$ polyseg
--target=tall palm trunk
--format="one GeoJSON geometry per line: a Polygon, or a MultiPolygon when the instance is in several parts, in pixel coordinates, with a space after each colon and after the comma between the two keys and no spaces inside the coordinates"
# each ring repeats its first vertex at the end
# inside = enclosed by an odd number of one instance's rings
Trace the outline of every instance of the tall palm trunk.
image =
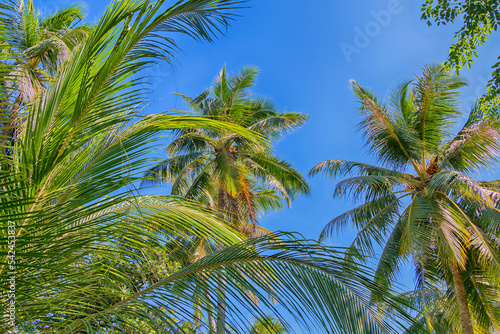
{"type": "Polygon", "coordinates": [[[214,312],[211,305],[211,297],[208,288],[205,292],[205,296],[207,300],[207,314],[209,330],[209,334],[215,334],[216,332],[216,323],[214,315],[214,312]]]}
{"type": "MultiPolygon", "coordinates": [[[[218,286],[217,305],[216,312],[217,310],[217,315],[216,334],[224,334],[226,331],[226,295],[226,287],[227,281],[222,277],[225,275],[220,275],[218,278],[218,286]]],[[[229,210],[229,206],[230,196],[221,186],[218,191],[218,209],[220,210],[219,217],[228,221],[231,221],[232,214],[229,210]]]]}
{"type": "Polygon", "coordinates": [[[208,315],[208,316],[209,334],[215,334],[217,330],[216,323],[216,321],[213,310],[212,310],[211,306],[209,306],[208,315]]]}
{"type": "Polygon", "coordinates": [[[200,329],[202,325],[202,308],[200,304],[196,304],[195,307],[195,312],[193,320],[194,328],[195,332],[198,332],[200,329]]]}
{"type": "Polygon", "coordinates": [[[217,334],[224,334],[226,331],[226,285],[227,283],[223,276],[219,277],[218,289],[217,306],[217,334]]]}
{"type": "Polygon", "coordinates": [[[461,323],[464,334],[474,334],[473,329],[471,317],[466,294],[465,289],[462,273],[459,268],[454,264],[451,268],[453,278],[455,295],[458,303],[461,323]]]}

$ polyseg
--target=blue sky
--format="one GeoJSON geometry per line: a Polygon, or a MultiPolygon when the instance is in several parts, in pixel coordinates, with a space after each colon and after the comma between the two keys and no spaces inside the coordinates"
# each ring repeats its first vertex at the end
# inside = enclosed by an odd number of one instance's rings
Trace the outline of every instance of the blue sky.
{"type": "MultiPolygon", "coordinates": [[[[456,26],[429,26],[420,20],[422,0],[353,0],[349,1],[327,0],[255,0],[250,2],[250,8],[237,11],[239,15],[223,37],[213,44],[195,42],[182,37],[178,41],[183,51],[173,69],[168,68],[153,72],[159,76],[153,81],[154,88],[148,113],[184,108],[183,102],[171,92],[196,95],[209,86],[216,75],[225,63],[229,72],[235,72],[246,65],[256,65],[261,71],[254,94],[272,98],[282,111],[296,111],[308,114],[310,118],[308,124],[275,145],[277,154],[293,163],[304,175],[316,164],[327,159],[342,159],[375,163],[363,148],[361,136],[355,129],[357,122],[354,97],[349,88],[349,80],[354,79],[383,97],[397,84],[410,79],[428,63],[442,63],[446,58],[456,26]]],[[[324,226],[330,219],[352,207],[351,203],[331,198],[335,182],[319,176],[311,180],[312,196],[299,198],[290,209],[262,217],[261,224],[271,230],[298,231],[308,238],[316,239],[324,226]]],[[[500,54],[499,36],[492,36],[486,46],[479,49],[480,58],[463,74],[471,85],[463,91],[464,110],[468,110],[472,102],[483,93],[493,65],[500,54]]],[[[110,0],[87,0],[90,21],[101,13],[110,0]]],[[[333,245],[347,246],[352,240],[355,234],[348,232],[328,242],[333,245]]],[[[46,8],[59,7],[72,2],[71,0],[49,0],[42,3],[46,8]]],[[[496,178],[497,174],[490,172],[485,177],[496,178]]]]}
{"type": "MultiPolygon", "coordinates": [[[[155,88],[149,112],[184,108],[183,102],[170,93],[179,92],[194,96],[209,86],[221,68],[225,64],[231,73],[246,65],[257,65],[261,71],[254,94],[272,98],[280,110],[304,112],[310,116],[308,124],[275,145],[276,151],[281,157],[290,161],[305,174],[316,164],[327,159],[343,159],[368,162],[374,162],[364,149],[360,134],[355,129],[357,122],[354,97],[349,88],[349,80],[353,79],[375,91],[380,96],[386,96],[389,90],[399,83],[412,78],[426,64],[433,62],[440,63],[445,60],[455,27],[429,26],[420,19],[421,1],[409,0],[334,1],[330,0],[300,1],[296,0],[257,0],[250,3],[252,7],[238,11],[239,17],[233,22],[226,35],[213,44],[194,42],[181,37],[180,45],[183,50],[174,69],[164,69],[153,82],[155,88]],[[345,44],[356,49],[357,53],[345,52],[345,44]],[[359,37],[359,31],[364,32],[366,38],[359,37]]],[[[261,224],[272,230],[298,231],[308,238],[317,238],[324,225],[332,218],[349,208],[353,204],[331,198],[334,181],[319,177],[311,179],[312,196],[299,198],[290,209],[261,218],[261,224]]],[[[469,71],[464,72],[471,86],[463,90],[466,110],[483,91],[490,74],[490,67],[500,53],[498,38],[491,38],[487,46],[480,49],[480,57],[469,71]]],[[[333,245],[347,245],[354,235],[347,233],[340,238],[331,240],[333,245]]],[[[90,0],[90,16],[98,14],[95,7],[102,8],[102,3],[90,0]]]]}
{"type": "MultiPolygon", "coordinates": [[[[342,159],[375,163],[363,148],[361,136],[355,129],[357,122],[354,97],[349,88],[349,80],[353,79],[383,97],[397,84],[410,79],[427,63],[442,63],[446,58],[456,26],[429,26],[420,20],[422,0],[356,0],[348,1],[326,0],[254,0],[249,3],[250,7],[234,12],[240,15],[232,23],[226,34],[214,43],[198,43],[181,36],[177,39],[182,50],[178,55],[178,61],[173,68],[156,69],[151,73],[157,76],[152,81],[154,90],[148,112],[185,109],[183,102],[171,93],[178,92],[194,96],[209,86],[225,63],[229,72],[235,72],[247,65],[256,65],[261,71],[254,94],[271,98],[282,111],[296,111],[308,114],[311,118],[306,125],[275,145],[277,154],[293,163],[304,175],[317,163],[329,159],[342,159]]],[[[311,178],[312,195],[295,200],[292,208],[262,217],[261,224],[271,230],[298,231],[306,237],[316,239],[328,220],[352,207],[352,203],[332,199],[334,181],[321,177],[311,178]]],[[[468,109],[473,101],[483,93],[491,72],[490,68],[500,53],[499,36],[493,36],[479,51],[480,56],[469,70],[462,72],[471,85],[463,91],[464,110],[468,109]]],[[[93,21],[104,9],[109,0],[87,0],[89,14],[86,20],[93,21]]],[[[40,5],[47,10],[69,4],[73,0],[46,0],[40,5]]],[[[346,233],[339,238],[332,239],[329,244],[344,246],[352,241],[354,234],[346,233]]],[[[496,177],[490,173],[487,177],[496,177]]]]}

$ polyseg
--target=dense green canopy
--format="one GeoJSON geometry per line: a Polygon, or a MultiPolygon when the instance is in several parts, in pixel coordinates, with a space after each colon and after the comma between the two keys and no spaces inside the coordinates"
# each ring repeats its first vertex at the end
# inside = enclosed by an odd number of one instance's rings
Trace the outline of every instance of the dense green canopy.
{"type": "MultiPolygon", "coordinates": [[[[205,316],[218,297],[217,281],[223,278],[227,285],[227,330],[248,329],[243,310],[258,318],[266,308],[287,326],[283,313],[288,313],[303,326],[333,333],[368,331],[375,333],[393,332],[398,323],[378,313],[370,298],[374,293],[397,309],[397,303],[371,279],[372,271],[343,259],[341,251],[305,240],[299,236],[282,233],[246,240],[243,235],[202,203],[174,196],[137,194],[134,187],[144,180],[142,174],[154,165],[148,156],[158,136],[170,131],[200,129],[209,133],[228,133],[247,145],[267,147],[267,134],[219,119],[163,113],[137,117],[145,102],[143,70],[156,62],[170,62],[176,48],[172,33],[182,33],[197,39],[210,41],[227,26],[227,22],[244,2],[228,0],[185,0],[167,8],[166,3],[122,0],[113,2],[68,57],[58,63],[45,87],[18,105],[15,97],[23,92],[23,87],[8,82],[22,82],[10,51],[0,53],[3,75],[0,79],[2,116],[16,113],[17,124],[11,125],[9,116],[2,118],[2,130],[16,128],[16,136],[3,132],[0,166],[0,279],[2,306],[11,301],[9,279],[15,279],[15,320],[5,310],[0,319],[2,331],[11,330],[14,322],[19,332],[34,333],[46,331],[80,333],[110,332],[159,333],[184,332],[193,328],[187,325],[199,310],[205,316]],[[187,236],[209,239],[220,245],[220,250],[181,268],[165,247],[187,236]]],[[[11,17],[24,8],[23,2],[6,2],[0,12],[1,27],[5,30],[11,17]]],[[[3,49],[24,52],[9,47],[7,35],[1,35],[3,49]]],[[[261,168],[268,168],[261,159],[261,168]]]]}

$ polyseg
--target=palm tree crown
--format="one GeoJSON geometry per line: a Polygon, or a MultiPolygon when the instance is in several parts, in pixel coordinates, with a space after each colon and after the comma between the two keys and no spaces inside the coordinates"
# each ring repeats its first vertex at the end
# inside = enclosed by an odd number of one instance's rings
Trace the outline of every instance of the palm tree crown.
{"type": "Polygon", "coordinates": [[[5,34],[3,41],[4,52],[10,53],[15,66],[16,78],[15,82],[19,87],[19,91],[22,95],[21,100],[25,101],[32,98],[44,88],[63,62],[69,59],[73,51],[85,38],[89,32],[89,27],[80,23],[84,16],[84,7],[80,5],[74,5],[66,7],[52,14],[44,16],[34,8],[32,0],[20,0],[3,3],[0,22],[2,33],[5,34]]]}
{"type": "Polygon", "coordinates": [[[0,103],[2,107],[0,113],[0,144],[7,155],[11,153],[14,141],[21,131],[20,125],[24,120],[21,109],[29,102],[33,102],[36,96],[41,94],[49,85],[64,62],[69,60],[74,51],[85,39],[90,30],[88,26],[80,23],[84,16],[84,7],[80,5],[74,5],[66,7],[50,15],[44,16],[34,8],[32,0],[8,0],[0,4],[0,29],[2,36],[0,43],[0,49],[6,57],[2,57],[3,69],[6,78],[0,86],[0,103]]]}
{"type": "Polygon", "coordinates": [[[289,112],[280,114],[269,100],[252,97],[249,89],[255,84],[257,69],[249,66],[232,77],[228,76],[224,67],[211,88],[194,98],[182,95],[197,116],[238,125],[258,133],[268,140],[268,144],[251,142],[231,131],[209,131],[202,129],[183,129],[176,132],[173,141],[167,146],[166,151],[170,157],[151,169],[147,175],[153,183],[172,181],[172,194],[199,200],[225,211],[227,219],[234,222],[243,221],[255,223],[257,219],[256,211],[257,205],[267,211],[281,207],[275,196],[276,190],[289,205],[292,199],[299,193],[309,193],[309,187],[304,177],[287,162],[276,157],[270,146],[271,140],[280,138],[282,134],[293,130],[305,122],[307,118],[304,114],[289,112]]]}

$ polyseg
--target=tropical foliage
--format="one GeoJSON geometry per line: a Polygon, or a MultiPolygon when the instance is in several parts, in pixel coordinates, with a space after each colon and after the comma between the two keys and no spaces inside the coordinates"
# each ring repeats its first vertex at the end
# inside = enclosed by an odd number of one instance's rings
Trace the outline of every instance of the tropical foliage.
{"type": "Polygon", "coordinates": [[[449,306],[450,302],[446,295],[446,291],[435,289],[421,289],[404,293],[402,297],[407,298],[415,309],[419,310],[416,319],[416,323],[410,326],[406,329],[405,334],[417,334],[422,332],[422,328],[426,328],[431,333],[438,333],[445,334],[460,333],[461,329],[460,324],[453,320],[456,309],[449,306]]]}
{"type": "Polygon", "coordinates": [[[2,24],[3,44],[2,51],[10,54],[9,61],[15,66],[12,70],[15,74],[15,80],[11,83],[19,86],[17,90],[20,95],[16,97],[17,104],[35,97],[48,83],[63,63],[70,59],[73,51],[85,38],[89,31],[89,27],[80,23],[84,16],[84,9],[82,5],[72,5],[50,15],[44,16],[36,11],[31,0],[17,2],[4,2],[2,6],[3,11],[2,24]]]}
{"type": "Polygon", "coordinates": [[[207,119],[223,121],[231,124],[235,124],[262,135],[268,142],[254,143],[229,130],[215,131],[200,129],[182,129],[176,132],[172,141],[165,150],[169,157],[149,171],[146,176],[154,183],[165,182],[172,182],[172,194],[179,195],[209,203],[216,203],[218,208],[226,212],[225,218],[234,221],[258,222],[254,211],[253,195],[259,193],[261,207],[272,209],[276,207],[276,190],[289,205],[296,194],[309,192],[309,186],[301,174],[293,168],[291,164],[276,157],[270,146],[271,140],[278,139],[285,133],[292,131],[306,121],[306,116],[296,112],[279,113],[270,100],[252,97],[250,89],[255,83],[258,70],[252,67],[248,67],[232,77],[228,76],[224,67],[212,86],[197,97],[182,96],[196,115],[207,119]],[[235,216],[230,218],[227,214],[235,216]]]}
{"type": "MultiPolygon", "coordinates": [[[[455,0],[451,1],[445,0],[426,0],[422,7],[422,19],[426,20],[429,26],[433,23],[445,25],[449,23],[452,24],[459,20],[464,22],[454,36],[456,42],[450,47],[449,58],[446,64],[458,71],[465,66],[469,69],[474,59],[478,56],[477,48],[485,43],[490,35],[497,30],[500,19],[500,8],[497,0],[471,0],[461,1],[455,0]]],[[[492,113],[498,116],[500,85],[500,61],[491,66],[493,67],[492,77],[488,83],[487,88],[487,92],[479,101],[483,112],[487,114],[492,113]]]]}
{"type": "MultiPolygon", "coordinates": [[[[139,117],[138,112],[145,104],[144,78],[141,71],[158,61],[171,62],[177,47],[173,38],[178,33],[209,42],[226,27],[233,11],[244,4],[240,0],[184,0],[167,7],[164,1],[113,1],[98,22],[70,48],[71,53],[61,59],[47,46],[48,62],[40,60],[32,69],[42,70],[56,64],[49,72],[50,79],[20,104],[2,102],[2,115],[16,114],[16,126],[8,116],[1,121],[3,140],[0,167],[0,277],[2,306],[11,302],[9,280],[15,280],[16,325],[19,331],[34,333],[46,331],[80,333],[106,332],[165,333],[188,331],[196,312],[204,316],[216,306],[218,284],[222,278],[226,285],[226,330],[246,330],[243,309],[257,318],[266,308],[286,326],[282,313],[287,311],[305,328],[333,333],[358,332],[385,333],[397,328],[399,316],[383,318],[370,299],[374,294],[397,310],[396,302],[371,279],[371,270],[343,258],[340,251],[304,240],[299,236],[280,233],[247,240],[212,210],[198,202],[173,196],[137,194],[134,186],[143,180],[142,175],[153,166],[148,156],[158,135],[164,131],[202,131],[228,134],[239,147],[264,147],[259,156],[241,155],[256,162],[255,171],[287,165],[270,157],[266,140],[290,126],[280,124],[280,116],[269,122],[270,134],[259,130],[265,121],[251,128],[219,119],[163,113],[139,117]],[[182,268],[172,259],[166,245],[189,237],[213,240],[221,249],[182,268]],[[15,136],[5,134],[4,129],[19,129],[15,136]]],[[[24,92],[19,74],[17,62],[10,51],[0,53],[2,60],[2,101],[10,101],[24,92]]],[[[1,27],[5,30],[10,19],[22,11],[24,16],[37,17],[21,3],[6,2],[0,9],[1,27]]],[[[262,172],[254,180],[271,184],[287,199],[295,194],[286,173],[275,181],[262,172]]],[[[1,48],[21,53],[21,49],[12,49],[8,34],[1,34],[1,48]]],[[[9,313],[3,313],[0,326],[3,331],[12,330],[9,313]]],[[[223,189],[233,196],[235,180],[224,177],[223,189]]],[[[69,10],[64,28],[72,31],[75,11],[69,10]]],[[[53,21],[36,18],[32,22],[58,25],[53,21]]]]}
{"type": "Polygon", "coordinates": [[[362,252],[375,253],[375,243],[383,247],[376,271],[376,281],[388,286],[395,283],[404,263],[410,261],[415,267],[417,289],[437,293],[443,285],[446,290],[444,298],[450,321],[455,325],[460,322],[464,333],[481,333],[488,333],[500,323],[498,303],[499,252],[498,227],[500,190],[497,181],[478,181],[473,178],[479,169],[489,167],[498,160],[500,153],[500,119],[491,117],[485,120],[474,109],[457,135],[451,135],[452,125],[463,117],[458,109],[457,90],[466,83],[439,66],[427,66],[421,76],[398,87],[387,104],[353,81],[352,88],[360,103],[359,113],[362,118],[359,127],[370,151],[382,166],[342,160],[328,160],[312,168],[311,175],[324,172],[332,177],[351,176],[336,184],[335,196],[349,196],[363,204],[333,219],[323,230],[320,240],[352,224],[358,233],[347,256],[362,252]]]}
{"type": "MultiPolygon", "coordinates": [[[[147,115],[149,68],[174,63],[182,36],[211,43],[223,33],[248,0],[113,0],[96,23],[86,25],[84,5],[71,5],[49,14],[36,10],[32,0],[0,0],[0,304],[0,332],[5,333],[252,333],[290,333],[299,327],[309,332],[344,333],[500,333],[500,181],[480,180],[482,170],[494,167],[500,158],[499,66],[497,62],[487,92],[467,115],[460,111],[458,91],[467,84],[457,73],[470,63],[500,21],[498,1],[424,1],[422,20],[440,25],[464,19],[444,66],[427,66],[421,75],[397,87],[386,102],[352,80],[352,88],[359,102],[360,130],[377,164],[332,159],[316,165],[309,174],[325,173],[332,178],[342,177],[333,194],[338,197],[350,197],[360,205],[330,220],[316,242],[292,232],[270,231],[259,225],[261,215],[290,206],[294,199],[311,191],[303,175],[273,150],[274,143],[307,122],[306,114],[280,111],[271,100],[253,95],[258,68],[246,67],[231,76],[224,66],[209,88],[195,97],[179,94],[189,110],[183,113],[163,112],[147,115]],[[321,242],[352,225],[358,232],[349,248],[328,247],[321,242]],[[401,272],[409,266],[415,268],[415,290],[401,292],[398,282],[401,272]],[[161,185],[170,191],[151,195],[144,187],[161,185]],[[166,159],[157,159],[154,152],[163,147],[166,159]],[[372,270],[374,256],[379,258],[372,270]]],[[[381,20],[389,11],[373,13],[381,20]]]]}

